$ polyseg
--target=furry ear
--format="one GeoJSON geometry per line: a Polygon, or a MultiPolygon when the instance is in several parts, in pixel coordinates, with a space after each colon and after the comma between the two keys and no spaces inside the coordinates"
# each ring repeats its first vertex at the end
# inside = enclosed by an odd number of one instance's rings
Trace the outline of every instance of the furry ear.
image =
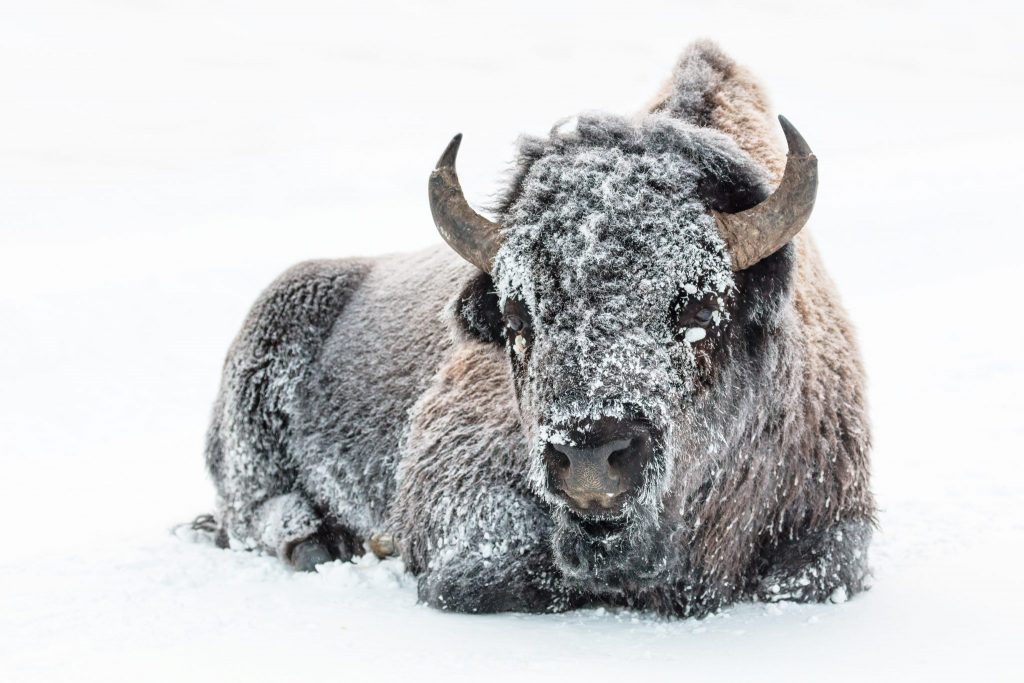
{"type": "Polygon", "coordinates": [[[703,176],[698,180],[697,193],[711,209],[728,213],[736,213],[750,208],[765,200],[770,194],[770,188],[765,181],[764,171],[751,164],[748,157],[736,158],[743,153],[737,151],[730,154],[728,150],[714,150],[707,153],[703,161],[703,176]]]}
{"type": "Polygon", "coordinates": [[[683,52],[669,80],[646,111],[663,113],[698,126],[714,128],[732,137],[740,148],[765,168],[774,182],[781,178],[785,162],[785,151],[776,120],[766,93],[750,72],[731,59],[712,41],[702,40],[693,43],[683,52]]]}
{"type": "Polygon", "coordinates": [[[469,281],[451,305],[450,310],[454,325],[458,332],[471,338],[490,343],[502,344],[504,340],[504,321],[499,305],[499,299],[490,275],[484,273],[480,273],[469,281]]]}

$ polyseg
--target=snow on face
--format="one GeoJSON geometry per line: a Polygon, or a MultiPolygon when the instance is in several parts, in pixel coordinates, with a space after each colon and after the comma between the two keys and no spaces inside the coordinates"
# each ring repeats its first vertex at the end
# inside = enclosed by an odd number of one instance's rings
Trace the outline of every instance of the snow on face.
{"type": "MultiPolygon", "coordinates": [[[[543,492],[545,474],[540,455],[546,441],[564,440],[566,425],[603,417],[643,417],[667,435],[696,388],[696,345],[712,343],[702,328],[680,328],[673,314],[677,304],[699,299],[723,302],[734,286],[728,253],[705,203],[698,197],[698,187],[723,140],[717,134],[656,115],[637,122],[606,115],[588,115],[554,127],[550,139],[523,141],[523,169],[502,216],[504,242],[496,257],[494,277],[502,308],[512,299],[524,303],[532,318],[528,350],[521,335],[509,340],[525,428],[533,443],[533,484],[543,492]]],[[[656,459],[640,499],[655,506],[668,475],[671,458],[656,459]]],[[[729,313],[716,307],[711,326],[726,324],[729,313]]]]}

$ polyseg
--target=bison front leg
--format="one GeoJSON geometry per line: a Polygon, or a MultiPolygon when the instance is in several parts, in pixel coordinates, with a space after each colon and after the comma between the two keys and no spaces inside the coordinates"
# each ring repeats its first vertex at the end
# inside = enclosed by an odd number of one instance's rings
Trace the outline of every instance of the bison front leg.
{"type": "Polygon", "coordinates": [[[766,602],[788,601],[803,602],[841,602],[868,587],[867,549],[872,533],[872,523],[867,520],[846,520],[820,531],[813,532],[794,541],[780,544],[768,555],[766,567],[760,574],[755,589],[755,597],[766,602]]]}
{"type": "Polygon", "coordinates": [[[224,534],[220,544],[228,546],[230,537],[233,545],[262,550],[277,557],[299,571],[312,571],[317,564],[328,562],[338,556],[337,551],[332,552],[323,523],[304,496],[295,492],[272,497],[260,503],[248,506],[238,499],[221,511],[224,534]]]}
{"type": "Polygon", "coordinates": [[[540,554],[521,556],[504,556],[489,560],[473,557],[450,561],[435,569],[428,570],[419,577],[418,592],[420,601],[438,609],[469,613],[487,613],[510,612],[543,613],[566,611],[576,606],[577,599],[565,586],[557,572],[546,557],[540,554]]]}
{"type": "Polygon", "coordinates": [[[317,565],[336,560],[347,561],[363,553],[361,540],[346,528],[327,519],[321,518],[301,493],[291,493],[268,500],[261,508],[259,519],[262,546],[298,571],[311,572],[317,565]]]}
{"type": "Polygon", "coordinates": [[[541,613],[566,611],[577,606],[578,598],[566,585],[553,562],[548,542],[550,519],[537,499],[506,489],[480,492],[462,505],[453,506],[444,510],[432,509],[429,519],[420,518],[403,542],[403,554],[418,576],[418,594],[420,601],[442,610],[476,613],[515,612],[541,613]]]}

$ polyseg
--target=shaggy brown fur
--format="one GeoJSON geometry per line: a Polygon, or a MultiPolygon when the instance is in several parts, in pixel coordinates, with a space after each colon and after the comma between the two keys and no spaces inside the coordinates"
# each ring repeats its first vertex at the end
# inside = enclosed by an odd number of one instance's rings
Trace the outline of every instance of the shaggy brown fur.
{"type": "Polygon", "coordinates": [[[769,99],[751,72],[745,67],[736,63],[711,41],[701,40],[694,43],[684,52],[676,69],[654,100],[645,109],[649,112],[661,112],[693,120],[700,125],[713,127],[730,136],[740,148],[766,169],[775,183],[780,179],[785,165],[785,150],[780,137],[769,99]]]}

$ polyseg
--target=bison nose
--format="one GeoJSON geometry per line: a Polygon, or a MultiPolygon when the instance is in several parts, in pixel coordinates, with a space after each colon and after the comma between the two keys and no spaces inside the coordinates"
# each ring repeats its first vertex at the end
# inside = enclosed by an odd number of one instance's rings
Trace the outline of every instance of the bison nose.
{"type": "Polygon", "coordinates": [[[549,443],[545,453],[551,483],[576,510],[592,514],[610,514],[618,511],[626,500],[640,485],[643,467],[650,458],[651,441],[649,432],[637,425],[616,421],[614,428],[600,430],[614,433],[615,438],[603,438],[599,435],[580,445],[549,443]]]}

